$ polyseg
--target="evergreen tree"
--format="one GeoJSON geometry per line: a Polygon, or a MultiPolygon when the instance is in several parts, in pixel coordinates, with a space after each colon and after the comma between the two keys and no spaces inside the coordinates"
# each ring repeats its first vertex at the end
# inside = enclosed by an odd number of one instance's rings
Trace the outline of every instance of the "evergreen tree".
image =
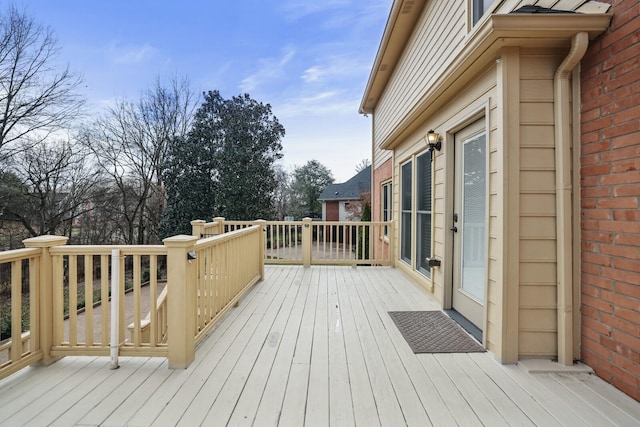
{"type": "Polygon", "coordinates": [[[293,212],[297,220],[307,216],[312,217],[320,217],[322,210],[322,204],[318,199],[326,186],[334,182],[331,171],[317,160],[310,160],[305,165],[295,168],[293,173],[292,194],[293,212]]]}
{"type": "Polygon", "coordinates": [[[270,105],[255,101],[247,94],[225,100],[217,90],[204,93],[204,101],[196,113],[192,129],[185,140],[175,140],[170,148],[165,177],[167,196],[167,206],[162,228],[164,236],[186,231],[190,220],[197,219],[211,220],[214,216],[222,216],[234,220],[272,219],[274,215],[273,196],[277,186],[274,169],[275,162],[282,157],[281,140],[285,133],[284,128],[272,113],[270,105]]]}

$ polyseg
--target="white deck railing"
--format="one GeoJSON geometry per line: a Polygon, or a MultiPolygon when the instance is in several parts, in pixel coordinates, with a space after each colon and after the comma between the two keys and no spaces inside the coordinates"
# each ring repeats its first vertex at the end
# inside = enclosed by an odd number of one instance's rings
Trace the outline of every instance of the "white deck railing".
{"type": "MultiPolygon", "coordinates": [[[[339,265],[390,265],[389,250],[381,250],[381,242],[385,230],[392,230],[388,222],[348,222],[314,221],[307,218],[301,221],[261,221],[265,233],[264,252],[266,264],[320,265],[324,264],[339,265]]],[[[255,225],[259,221],[231,221],[216,217],[213,222],[197,221],[192,222],[194,236],[225,233],[255,225]]]]}

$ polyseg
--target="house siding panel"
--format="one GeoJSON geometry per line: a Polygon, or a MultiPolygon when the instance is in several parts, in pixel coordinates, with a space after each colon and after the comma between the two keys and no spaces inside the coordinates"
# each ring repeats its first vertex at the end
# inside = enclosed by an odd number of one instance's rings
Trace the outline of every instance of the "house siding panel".
{"type": "Polygon", "coordinates": [[[376,119],[374,123],[374,146],[378,147],[392,132],[404,116],[415,107],[420,99],[438,76],[452,60],[463,45],[463,41],[466,34],[465,1],[461,0],[442,2],[428,2],[421,16],[414,32],[376,108],[376,119]]]}
{"type": "Polygon", "coordinates": [[[556,192],[553,103],[553,80],[556,69],[563,59],[567,52],[530,50],[522,49],[520,57],[520,121],[521,125],[520,158],[520,271],[519,357],[553,357],[557,355],[556,268],[555,190],[556,192]],[[540,295],[546,298],[522,299],[522,295],[540,295]],[[538,271],[547,271],[553,274],[540,275],[538,271]]]}
{"type": "Polygon", "coordinates": [[[640,23],[640,3],[634,1],[608,2],[613,4],[613,18],[609,30],[592,42],[581,64],[581,206],[581,294],[582,298],[581,357],[601,377],[636,399],[640,400],[640,330],[640,264],[640,231],[638,209],[640,190],[640,175],[637,171],[640,163],[640,74],[638,66],[640,59],[640,44],[638,38],[640,23]]]}

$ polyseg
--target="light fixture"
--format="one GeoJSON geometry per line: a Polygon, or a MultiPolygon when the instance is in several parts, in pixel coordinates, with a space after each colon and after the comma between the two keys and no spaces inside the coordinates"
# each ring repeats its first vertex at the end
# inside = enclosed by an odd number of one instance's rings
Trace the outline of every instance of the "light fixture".
{"type": "Polygon", "coordinates": [[[432,130],[429,130],[427,134],[426,134],[424,138],[431,153],[431,160],[433,160],[433,154],[434,150],[440,151],[442,147],[442,143],[441,140],[440,135],[432,130]]]}

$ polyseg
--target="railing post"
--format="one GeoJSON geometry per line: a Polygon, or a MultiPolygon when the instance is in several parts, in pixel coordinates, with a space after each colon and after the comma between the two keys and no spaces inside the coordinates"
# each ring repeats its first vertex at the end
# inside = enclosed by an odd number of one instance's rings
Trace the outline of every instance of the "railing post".
{"type": "Polygon", "coordinates": [[[206,223],[204,220],[193,220],[192,222],[191,220],[192,232],[192,236],[195,236],[199,239],[203,238],[204,232],[204,227],[206,223]]]}
{"type": "Polygon", "coordinates": [[[395,259],[395,250],[394,250],[396,242],[395,241],[395,226],[393,221],[388,222],[388,242],[389,240],[387,255],[389,259],[390,266],[395,268],[396,264],[395,259]]]}
{"type": "Polygon", "coordinates": [[[257,220],[256,222],[260,227],[260,280],[263,281],[265,276],[264,272],[266,255],[266,220],[257,220]]]}
{"type": "Polygon", "coordinates": [[[302,236],[302,252],[303,264],[304,268],[310,267],[312,258],[312,219],[307,217],[303,219],[302,236]]]}
{"type": "Polygon", "coordinates": [[[214,217],[213,220],[216,224],[215,228],[213,229],[212,234],[222,234],[225,232],[224,227],[225,218],[223,217],[214,217]]]}
{"type": "Polygon", "coordinates": [[[197,306],[196,295],[196,263],[189,260],[189,252],[194,251],[194,245],[198,239],[196,236],[179,235],[164,239],[163,243],[167,248],[167,292],[168,330],[167,335],[169,367],[173,369],[187,368],[195,357],[196,311],[197,306]]]}
{"type": "Polygon", "coordinates": [[[46,235],[23,240],[23,244],[28,248],[41,248],[39,279],[38,314],[39,346],[43,354],[41,364],[46,366],[55,362],[60,357],[52,357],[50,351],[53,344],[53,327],[54,323],[53,312],[53,301],[54,297],[53,286],[53,267],[52,258],[50,252],[50,247],[61,246],[67,244],[68,238],[63,236],[54,236],[46,235]]]}

